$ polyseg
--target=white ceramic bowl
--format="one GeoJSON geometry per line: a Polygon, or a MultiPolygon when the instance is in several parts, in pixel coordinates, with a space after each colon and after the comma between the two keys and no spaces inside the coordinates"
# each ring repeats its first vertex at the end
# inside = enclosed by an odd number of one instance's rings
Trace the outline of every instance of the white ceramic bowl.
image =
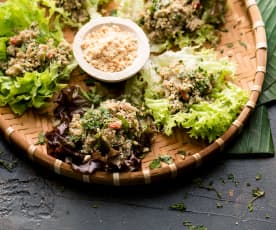
{"type": "Polygon", "coordinates": [[[73,54],[79,65],[83,70],[91,76],[99,80],[107,82],[117,82],[125,80],[131,77],[137,73],[144,65],[148,59],[150,54],[150,50],[148,38],[140,27],[135,23],[131,20],[117,17],[98,17],[100,18],[93,19],[82,27],[80,29],[77,33],[74,39],[73,44],[73,54]],[[103,25],[117,25],[123,30],[131,32],[135,35],[138,42],[137,56],[134,60],[132,64],[123,70],[118,72],[105,72],[95,68],[84,59],[83,55],[83,51],[81,47],[81,44],[86,35],[95,29],[103,25]]]}

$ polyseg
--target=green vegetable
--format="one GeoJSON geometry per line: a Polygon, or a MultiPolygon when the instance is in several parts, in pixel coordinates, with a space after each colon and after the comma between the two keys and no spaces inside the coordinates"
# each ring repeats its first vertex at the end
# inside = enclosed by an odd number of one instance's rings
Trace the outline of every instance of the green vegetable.
{"type": "Polygon", "coordinates": [[[183,226],[188,227],[188,230],[208,230],[208,228],[202,225],[197,225],[191,224],[193,223],[189,221],[185,221],[181,224],[183,224],[183,226]]]}
{"type": "Polygon", "coordinates": [[[261,180],[262,176],[259,172],[255,177],[256,180],[261,180]]]}
{"type": "Polygon", "coordinates": [[[159,158],[158,158],[156,159],[155,159],[151,162],[149,166],[151,168],[149,169],[153,169],[160,168],[161,167],[161,163],[159,158]]]}
{"type": "Polygon", "coordinates": [[[9,172],[13,172],[11,171],[16,167],[17,163],[17,160],[10,160],[2,159],[1,157],[3,153],[3,151],[0,151],[0,167],[2,167],[9,171],[9,172]]]}
{"type": "Polygon", "coordinates": [[[159,158],[161,161],[166,163],[167,164],[172,164],[173,163],[173,159],[170,155],[164,154],[166,155],[160,155],[159,158]]]}
{"type": "MultiPolygon", "coordinates": [[[[3,72],[1,70],[0,81],[0,106],[5,106],[9,105],[12,111],[16,114],[21,115],[29,108],[33,107],[38,109],[44,106],[55,93],[66,85],[60,82],[68,79],[71,72],[76,67],[76,63],[73,61],[68,65],[64,69],[60,68],[60,64],[54,62],[50,63],[46,69],[32,72],[25,72],[23,76],[11,77],[4,76],[3,72]]],[[[50,20],[50,16],[47,17],[45,9],[39,7],[39,1],[37,0],[32,1],[26,0],[10,0],[0,4],[0,60],[7,60],[6,43],[9,38],[19,32],[30,27],[34,23],[38,25],[39,31],[39,35],[37,39],[38,43],[44,43],[50,38],[54,40],[54,44],[57,45],[64,40],[60,25],[57,20],[50,20]]]]}
{"type": "Polygon", "coordinates": [[[186,211],[186,207],[184,203],[182,202],[178,203],[177,203],[170,206],[170,209],[179,211],[183,212],[186,211]]]}
{"type": "Polygon", "coordinates": [[[175,44],[179,46],[181,48],[194,45],[203,46],[201,45],[207,42],[214,45],[218,44],[220,38],[219,37],[214,27],[214,26],[206,24],[202,26],[197,30],[195,32],[191,32],[181,33],[177,36],[175,40],[175,44]]]}
{"type": "Polygon", "coordinates": [[[254,189],[252,189],[252,194],[253,198],[248,202],[248,208],[249,212],[253,212],[254,208],[254,204],[253,206],[254,201],[264,196],[265,194],[265,193],[262,189],[261,191],[258,187],[254,189]]]}
{"type": "Polygon", "coordinates": [[[205,50],[198,52],[191,48],[185,48],[177,52],[168,51],[159,56],[155,56],[146,64],[141,73],[143,78],[147,83],[147,87],[145,91],[145,104],[149,109],[157,125],[163,126],[163,131],[168,135],[172,135],[172,129],[177,126],[185,128],[191,137],[204,139],[211,142],[226,131],[233,121],[237,116],[248,99],[248,93],[230,82],[226,82],[225,78],[233,75],[235,67],[225,59],[217,60],[215,54],[210,50],[205,50]],[[180,111],[173,113],[170,108],[169,100],[162,95],[162,80],[159,74],[160,69],[165,68],[172,68],[179,63],[183,63],[181,71],[186,75],[192,70],[203,71],[207,73],[205,77],[215,77],[214,81],[215,83],[211,93],[208,95],[208,99],[189,105],[189,111],[180,111]]]}
{"type": "Polygon", "coordinates": [[[40,133],[39,131],[38,140],[36,144],[37,145],[43,145],[45,142],[45,137],[43,132],[41,131],[40,133]]]}
{"type": "MultiPolygon", "coordinates": [[[[66,11],[64,8],[56,6],[56,1],[54,0],[38,0],[40,1],[42,5],[49,7],[50,11],[50,15],[57,14],[60,16],[64,23],[65,24],[74,27],[78,27],[82,26],[83,23],[72,20],[72,17],[71,12],[66,11]]],[[[84,10],[86,10],[89,15],[90,19],[98,17],[102,16],[101,15],[98,11],[98,8],[102,5],[107,3],[111,1],[109,0],[85,0],[83,6],[84,10]]]]}
{"type": "Polygon", "coordinates": [[[55,92],[66,86],[66,84],[58,83],[59,74],[57,66],[52,66],[44,71],[40,73],[36,71],[34,72],[26,72],[23,77],[10,77],[0,76],[0,106],[4,106],[9,105],[12,110],[15,114],[21,115],[29,108],[33,107],[38,109],[44,106],[47,101],[52,97],[55,92]]]}
{"type": "Polygon", "coordinates": [[[0,61],[6,61],[7,59],[7,52],[6,43],[8,40],[8,38],[6,37],[1,37],[0,40],[0,61]]]}
{"type": "Polygon", "coordinates": [[[129,0],[115,0],[115,2],[118,6],[117,8],[117,12],[116,16],[122,17],[124,18],[128,18],[136,22],[138,22],[139,19],[144,9],[144,0],[135,0],[137,1],[129,0]]]}
{"type": "Polygon", "coordinates": [[[56,21],[50,24],[52,27],[49,26],[50,22],[50,18],[45,15],[45,9],[38,7],[38,0],[31,0],[33,1],[25,0],[10,0],[0,4],[0,37],[9,37],[13,35],[18,31],[20,31],[30,27],[31,24],[35,22],[38,24],[40,31],[40,36],[43,40],[51,37],[57,40],[61,40],[62,36],[61,30],[58,23],[56,21]]]}

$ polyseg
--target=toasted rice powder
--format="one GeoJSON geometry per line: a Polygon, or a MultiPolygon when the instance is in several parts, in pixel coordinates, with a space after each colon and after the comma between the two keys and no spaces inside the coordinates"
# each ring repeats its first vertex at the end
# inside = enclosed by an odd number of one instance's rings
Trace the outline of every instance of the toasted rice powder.
{"type": "Polygon", "coordinates": [[[133,33],[128,31],[122,30],[119,26],[115,25],[111,25],[109,26],[105,25],[98,28],[87,34],[81,44],[81,47],[83,51],[84,59],[95,68],[102,71],[107,72],[118,72],[124,70],[132,64],[134,60],[137,56],[138,42],[133,33]]]}

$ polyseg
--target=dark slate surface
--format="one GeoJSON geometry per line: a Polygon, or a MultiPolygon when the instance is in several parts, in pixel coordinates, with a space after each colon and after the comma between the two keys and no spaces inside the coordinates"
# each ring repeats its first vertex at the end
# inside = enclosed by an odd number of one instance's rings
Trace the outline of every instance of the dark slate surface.
{"type": "MultiPolygon", "coordinates": [[[[41,230],[64,230],[77,229],[84,230],[88,229],[99,230],[130,230],[168,230],[189,229],[183,225],[183,221],[189,221],[194,225],[202,225],[209,229],[248,229],[252,230],[259,229],[272,230],[276,229],[276,158],[238,159],[227,159],[220,156],[214,161],[204,165],[201,169],[173,181],[147,186],[123,187],[118,188],[98,185],[88,185],[58,176],[34,164],[24,157],[22,152],[14,149],[1,137],[0,146],[2,153],[1,157],[9,161],[17,160],[17,166],[10,172],[0,166],[0,230],[34,229],[41,230]],[[252,190],[258,187],[265,192],[265,196],[254,201],[254,212],[248,212],[248,203],[252,198],[252,190]],[[170,206],[181,202],[185,203],[186,211],[182,212],[168,209],[170,206]],[[193,181],[199,177],[202,181],[201,186],[193,181]],[[256,180],[256,174],[261,174],[261,180],[256,180]],[[235,179],[227,179],[232,173],[235,179]],[[212,190],[207,189],[211,184],[212,190]],[[222,208],[216,207],[221,204],[222,208]],[[217,192],[221,194],[221,199],[217,192]]],[[[276,104],[269,109],[274,140],[276,144],[276,104]]]]}

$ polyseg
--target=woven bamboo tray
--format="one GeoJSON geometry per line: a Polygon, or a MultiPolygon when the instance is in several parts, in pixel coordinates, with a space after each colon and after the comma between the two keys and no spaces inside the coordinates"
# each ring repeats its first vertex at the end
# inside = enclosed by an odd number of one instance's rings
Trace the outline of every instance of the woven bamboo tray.
{"type": "Polygon", "coordinates": [[[229,32],[221,32],[221,42],[217,49],[218,56],[227,56],[233,61],[237,63],[237,78],[235,83],[243,88],[251,91],[250,97],[240,114],[224,134],[209,145],[191,139],[184,133],[179,130],[169,137],[161,136],[157,136],[152,146],[152,151],[142,160],[142,170],[137,172],[115,173],[98,172],[91,174],[83,174],[73,171],[70,165],[48,155],[46,151],[46,146],[36,145],[38,134],[52,129],[52,122],[50,118],[30,110],[20,117],[14,115],[8,107],[0,107],[0,128],[8,141],[17,144],[28,156],[35,164],[40,164],[53,171],[64,176],[90,183],[111,184],[117,186],[121,185],[140,184],[147,184],[166,179],[175,177],[187,169],[195,168],[201,165],[203,161],[215,153],[221,151],[226,144],[238,133],[254,109],[259,96],[261,92],[266,70],[267,54],[267,48],[266,35],[263,21],[255,0],[228,0],[228,11],[226,17],[226,24],[223,28],[229,32]],[[150,170],[149,165],[151,161],[161,154],[170,154],[175,162],[169,165],[163,163],[161,168],[150,170]],[[177,152],[183,149],[188,155],[183,159],[177,152]]]}

